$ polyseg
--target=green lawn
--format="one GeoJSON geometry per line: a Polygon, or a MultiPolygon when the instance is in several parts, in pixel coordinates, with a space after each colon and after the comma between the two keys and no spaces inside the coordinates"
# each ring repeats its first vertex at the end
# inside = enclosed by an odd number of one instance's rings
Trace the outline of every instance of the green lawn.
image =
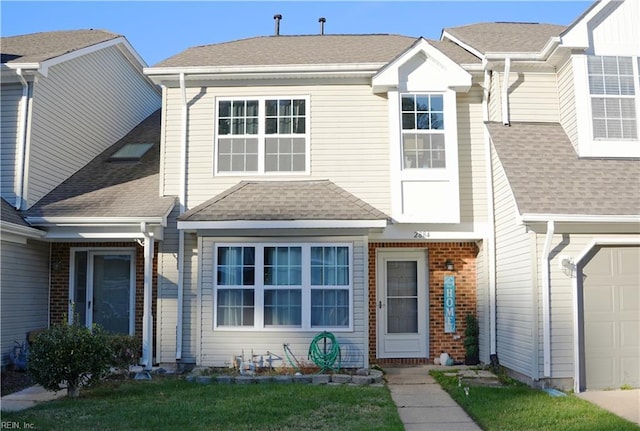
{"type": "Polygon", "coordinates": [[[224,385],[204,385],[171,378],[156,379],[152,381],[110,382],[90,390],[84,390],[78,400],[62,399],[43,404],[22,412],[2,413],[2,421],[34,424],[37,430],[115,430],[335,430],[404,430],[387,387],[320,386],[304,384],[224,385]]]}
{"type": "Polygon", "coordinates": [[[565,397],[552,397],[543,391],[533,389],[525,385],[514,383],[504,387],[469,387],[469,395],[465,395],[464,386],[458,386],[458,377],[449,377],[438,371],[430,372],[441,385],[485,431],[519,431],[523,430],[548,431],[613,431],[640,430],[638,426],[590,403],[570,394],[565,397]]]}

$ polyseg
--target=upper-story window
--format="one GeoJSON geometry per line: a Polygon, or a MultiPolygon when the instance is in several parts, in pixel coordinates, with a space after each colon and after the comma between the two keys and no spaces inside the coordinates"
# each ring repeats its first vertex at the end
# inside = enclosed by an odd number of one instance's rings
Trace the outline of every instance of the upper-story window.
{"type": "Polygon", "coordinates": [[[631,57],[601,56],[588,56],[588,63],[589,89],[591,97],[593,136],[594,140],[634,140],[638,138],[637,129],[636,98],[635,84],[639,78],[634,75],[633,61],[631,57]]]}
{"type": "Polygon", "coordinates": [[[217,173],[267,173],[304,172],[308,170],[307,162],[308,156],[308,98],[283,98],[219,99],[217,106],[217,173]]]}
{"type": "Polygon", "coordinates": [[[443,96],[439,94],[405,94],[401,96],[402,124],[402,169],[416,169],[445,168],[445,141],[443,96]]]}

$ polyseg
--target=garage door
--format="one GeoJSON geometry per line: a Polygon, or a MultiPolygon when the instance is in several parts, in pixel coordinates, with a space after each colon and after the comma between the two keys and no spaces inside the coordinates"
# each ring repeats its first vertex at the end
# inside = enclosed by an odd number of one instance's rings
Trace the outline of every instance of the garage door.
{"type": "Polygon", "coordinates": [[[587,389],[614,389],[626,385],[640,388],[640,247],[598,247],[583,267],[584,369],[587,389]]]}

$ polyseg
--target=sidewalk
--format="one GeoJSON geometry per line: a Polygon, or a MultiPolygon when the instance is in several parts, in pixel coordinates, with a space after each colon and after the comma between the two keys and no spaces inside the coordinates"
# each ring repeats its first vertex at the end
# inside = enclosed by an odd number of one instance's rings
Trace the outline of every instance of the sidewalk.
{"type": "Polygon", "coordinates": [[[52,400],[66,396],[67,392],[66,389],[55,392],[48,391],[38,385],[36,385],[2,397],[0,403],[0,411],[20,411],[34,406],[38,403],[52,400]]]}
{"type": "Polygon", "coordinates": [[[464,411],[435,381],[428,373],[432,366],[412,366],[402,367],[385,367],[387,383],[393,399],[397,406],[400,417],[407,431],[481,431],[481,429],[464,411]]]}

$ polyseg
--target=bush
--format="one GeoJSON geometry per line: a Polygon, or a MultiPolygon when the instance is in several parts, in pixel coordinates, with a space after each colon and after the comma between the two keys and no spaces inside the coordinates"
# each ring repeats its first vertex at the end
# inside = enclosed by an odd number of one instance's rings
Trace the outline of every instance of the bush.
{"type": "Polygon", "coordinates": [[[112,334],[114,335],[108,335],[108,343],[112,353],[111,365],[117,373],[121,374],[127,378],[129,375],[130,366],[137,365],[140,356],[141,344],[140,340],[137,337],[128,335],[112,334]]]}
{"type": "Polygon", "coordinates": [[[107,375],[113,358],[112,350],[104,332],[99,326],[94,326],[92,330],[78,323],[68,324],[63,323],[54,325],[40,333],[35,339],[30,352],[27,367],[27,371],[34,381],[48,390],[55,391],[61,390],[66,382],[68,396],[73,398],[77,397],[81,386],[89,386],[98,382],[107,375]]]}
{"type": "Polygon", "coordinates": [[[465,338],[463,342],[466,351],[465,358],[465,365],[477,365],[479,362],[479,341],[478,337],[479,333],[479,328],[477,320],[472,314],[467,314],[466,321],[465,338]]]}

